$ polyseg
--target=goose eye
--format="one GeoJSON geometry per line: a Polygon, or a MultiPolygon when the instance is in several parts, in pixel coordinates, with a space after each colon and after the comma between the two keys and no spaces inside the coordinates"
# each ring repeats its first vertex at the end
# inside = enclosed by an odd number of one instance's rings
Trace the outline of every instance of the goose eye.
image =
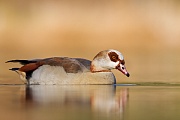
{"type": "Polygon", "coordinates": [[[116,56],[112,56],[112,59],[116,59],[116,56]]]}

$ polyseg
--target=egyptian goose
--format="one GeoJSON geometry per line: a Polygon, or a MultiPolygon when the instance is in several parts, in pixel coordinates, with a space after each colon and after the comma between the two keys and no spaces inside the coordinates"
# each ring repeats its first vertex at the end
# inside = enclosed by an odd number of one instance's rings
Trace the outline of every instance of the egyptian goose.
{"type": "Polygon", "coordinates": [[[26,84],[54,84],[52,85],[59,84],[115,84],[116,80],[114,75],[111,71],[111,69],[116,69],[120,71],[125,75],[128,77],[130,76],[126,69],[123,55],[118,51],[117,50],[109,49],[110,50],[105,50],[98,53],[94,58],[92,62],[89,60],[81,58],[58,57],[47,58],[43,59],[23,60],[10,60],[5,63],[14,62],[18,62],[23,65],[22,67],[18,68],[11,68],[10,70],[17,72],[20,76],[20,77],[24,82],[26,84]]]}

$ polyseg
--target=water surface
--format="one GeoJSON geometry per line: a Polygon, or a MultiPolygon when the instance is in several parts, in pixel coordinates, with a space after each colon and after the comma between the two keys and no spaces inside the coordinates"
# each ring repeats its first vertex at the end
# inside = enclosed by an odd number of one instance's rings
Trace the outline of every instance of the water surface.
{"type": "Polygon", "coordinates": [[[53,86],[34,85],[27,87],[23,85],[0,85],[0,107],[0,119],[10,120],[30,120],[34,119],[39,120],[50,120],[48,119],[57,120],[108,120],[150,120],[154,119],[163,120],[180,120],[180,87],[176,86],[125,86],[103,85],[58,85],[60,86],[52,85],[53,86]]]}

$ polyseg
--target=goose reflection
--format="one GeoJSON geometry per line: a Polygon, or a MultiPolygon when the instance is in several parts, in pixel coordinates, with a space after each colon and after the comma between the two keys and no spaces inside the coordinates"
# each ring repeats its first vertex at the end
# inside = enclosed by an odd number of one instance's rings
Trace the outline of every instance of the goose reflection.
{"type": "Polygon", "coordinates": [[[99,114],[100,113],[106,113],[107,115],[113,113],[123,113],[127,104],[128,100],[128,88],[123,87],[119,87],[116,90],[116,86],[110,85],[63,85],[59,86],[51,85],[53,86],[39,85],[32,85],[26,87],[25,96],[25,101],[26,105],[33,107],[39,107],[44,106],[48,107],[51,106],[63,108],[78,107],[78,108],[85,107],[91,111],[99,114]]]}

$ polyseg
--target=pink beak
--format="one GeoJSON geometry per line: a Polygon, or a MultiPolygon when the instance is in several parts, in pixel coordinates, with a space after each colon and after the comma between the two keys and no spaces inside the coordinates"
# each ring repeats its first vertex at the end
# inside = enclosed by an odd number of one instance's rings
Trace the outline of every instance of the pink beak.
{"type": "Polygon", "coordinates": [[[130,76],[130,75],[126,69],[125,65],[119,64],[121,65],[119,65],[115,68],[117,69],[122,72],[122,73],[128,77],[130,76]]]}

